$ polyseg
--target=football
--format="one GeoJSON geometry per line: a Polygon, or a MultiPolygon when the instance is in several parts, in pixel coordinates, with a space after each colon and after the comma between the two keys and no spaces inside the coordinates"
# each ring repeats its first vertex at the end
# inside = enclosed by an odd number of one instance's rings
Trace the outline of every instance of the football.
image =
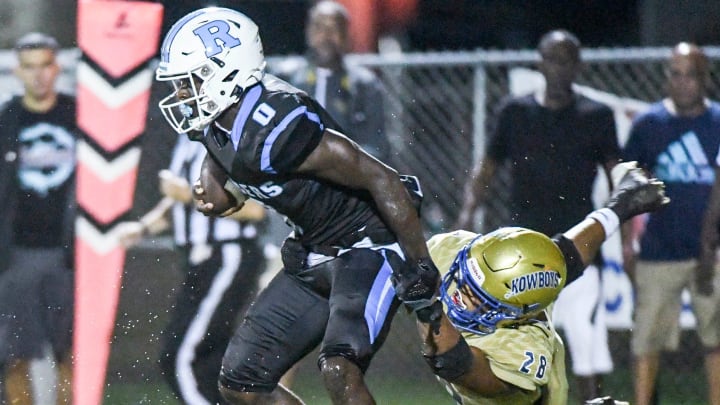
{"type": "Polygon", "coordinates": [[[194,190],[193,197],[203,203],[212,203],[213,207],[210,209],[202,209],[203,212],[210,215],[222,215],[228,213],[229,210],[241,207],[244,202],[244,198],[239,201],[231,190],[241,197],[243,196],[238,188],[230,181],[228,176],[222,168],[213,159],[208,157],[203,163],[200,174],[199,183],[202,189],[200,194],[194,190]],[[229,190],[225,185],[235,186],[229,190]]]}

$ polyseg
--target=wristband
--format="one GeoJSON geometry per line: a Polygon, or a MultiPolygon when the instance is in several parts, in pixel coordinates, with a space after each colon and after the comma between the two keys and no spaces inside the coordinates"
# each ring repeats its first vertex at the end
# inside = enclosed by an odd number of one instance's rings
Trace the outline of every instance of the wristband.
{"type": "Polygon", "coordinates": [[[590,213],[586,218],[593,219],[600,223],[604,230],[606,239],[610,237],[619,227],[620,223],[618,215],[610,208],[601,208],[590,213]]]}

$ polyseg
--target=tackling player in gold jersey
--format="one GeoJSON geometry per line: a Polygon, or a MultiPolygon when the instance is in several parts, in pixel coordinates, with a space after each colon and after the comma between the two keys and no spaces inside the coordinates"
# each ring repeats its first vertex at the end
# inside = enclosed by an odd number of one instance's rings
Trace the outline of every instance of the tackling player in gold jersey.
{"type": "Polygon", "coordinates": [[[439,301],[430,308],[416,312],[418,328],[423,341],[423,355],[431,368],[459,404],[521,405],[526,404],[562,405],[568,402],[568,385],[565,370],[564,345],[554,329],[550,318],[551,306],[564,286],[576,279],[594,256],[606,238],[616,231],[621,223],[638,214],[657,210],[668,203],[662,182],[648,178],[631,162],[619,164],[612,174],[615,189],[605,207],[592,212],[582,221],[564,233],[551,238],[523,227],[502,228],[485,235],[460,230],[434,236],[427,242],[431,256],[443,275],[439,301]]]}

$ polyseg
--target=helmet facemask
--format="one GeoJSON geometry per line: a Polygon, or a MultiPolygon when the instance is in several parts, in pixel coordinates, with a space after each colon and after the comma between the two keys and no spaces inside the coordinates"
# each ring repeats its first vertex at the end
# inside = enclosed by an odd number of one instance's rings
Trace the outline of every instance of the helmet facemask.
{"type": "Polygon", "coordinates": [[[488,240],[492,241],[497,231],[488,235],[479,235],[461,249],[441,283],[441,297],[447,308],[447,314],[452,323],[459,329],[472,333],[484,335],[493,333],[497,328],[529,320],[546,308],[557,296],[564,283],[565,274],[564,259],[555,245],[546,236],[548,253],[544,254],[554,266],[547,269],[528,267],[522,257],[522,252],[518,252],[518,257],[505,257],[514,265],[500,271],[492,270],[482,249],[488,240]],[[512,279],[546,272],[549,276],[542,283],[547,285],[545,296],[541,301],[530,298],[519,298],[510,294],[512,279]],[[486,285],[494,290],[494,294],[482,286],[486,285]],[[507,275],[499,276],[505,270],[507,275]],[[553,267],[562,267],[560,271],[553,267]]]}
{"type": "Polygon", "coordinates": [[[222,112],[216,102],[210,98],[205,90],[207,79],[213,76],[215,72],[212,68],[211,64],[206,62],[199,67],[186,73],[161,78],[157,80],[170,81],[174,90],[171,94],[161,100],[158,105],[166,119],[178,133],[186,133],[190,131],[201,131],[207,126],[222,112]],[[186,93],[190,96],[181,97],[181,93],[186,93]]]}

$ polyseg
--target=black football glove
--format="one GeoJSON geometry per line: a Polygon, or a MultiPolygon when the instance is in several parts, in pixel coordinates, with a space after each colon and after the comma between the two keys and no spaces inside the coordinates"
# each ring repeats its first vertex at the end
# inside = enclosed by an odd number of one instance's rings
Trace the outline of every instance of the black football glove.
{"type": "Polygon", "coordinates": [[[419,321],[430,324],[432,329],[435,334],[439,333],[440,325],[440,321],[442,314],[442,303],[437,299],[440,282],[440,275],[437,268],[430,258],[421,258],[411,267],[399,271],[393,272],[391,278],[397,297],[409,309],[416,313],[419,321]]]}
{"type": "Polygon", "coordinates": [[[637,215],[658,210],[670,202],[669,198],[665,196],[664,187],[664,183],[656,179],[648,179],[641,169],[637,168],[636,162],[624,162],[615,166],[612,171],[612,180],[614,185],[614,189],[608,201],[604,206],[615,212],[621,223],[637,215]]]}
{"type": "Polygon", "coordinates": [[[403,302],[405,306],[414,311],[431,306],[436,299],[440,282],[440,275],[438,270],[430,258],[422,258],[408,268],[401,271],[393,272],[391,279],[396,294],[399,300],[403,302]]]}

